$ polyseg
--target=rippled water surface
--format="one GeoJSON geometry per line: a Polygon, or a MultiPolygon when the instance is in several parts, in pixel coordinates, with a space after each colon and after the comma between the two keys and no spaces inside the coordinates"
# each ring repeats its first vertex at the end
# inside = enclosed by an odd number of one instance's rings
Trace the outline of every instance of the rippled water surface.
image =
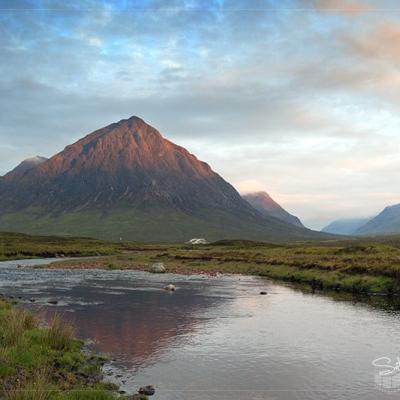
{"type": "Polygon", "coordinates": [[[348,301],[340,301],[317,295],[307,294],[254,277],[230,276],[211,278],[200,276],[157,275],[133,271],[106,271],[90,270],[78,271],[17,268],[18,264],[30,266],[40,261],[0,262],[0,292],[15,296],[26,306],[40,311],[45,318],[57,311],[73,323],[80,337],[93,340],[95,349],[110,355],[112,361],[105,366],[105,376],[130,393],[142,385],[153,384],[156,388],[155,400],[184,400],[315,399],[371,400],[400,398],[400,393],[386,393],[376,388],[373,360],[385,356],[395,358],[400,355],[400,322],[399,313],[348,301]],[[168,282],[177,285],[176,293],[169,293],[162,289],[168,282]],[[268,296],[260,296],[260,290],[267,290],[268,296]],[[58,300],[58,305],[48,304],[49,300],[58,300]]]}

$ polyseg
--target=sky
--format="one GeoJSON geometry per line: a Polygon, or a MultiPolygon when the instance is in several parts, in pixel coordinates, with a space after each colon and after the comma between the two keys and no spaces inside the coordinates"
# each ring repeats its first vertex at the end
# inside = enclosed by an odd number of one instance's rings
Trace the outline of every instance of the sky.
{"type": "Polygon", "coordinates": [[[4,174],[25,158],[37,155],[49,157],[93,130],[136,114],[158,129],[165,137],[183,146],[206,162],[242,193],[263,189],[288,210],[301,218],[305,225],[317,229],[338,218],[373,216],[389,205],[400,203],[400,188],[398,176],[400,169],[400,5],[399,0],[145,0],[93,1],[0,0],[0,174],[4,174]]]}

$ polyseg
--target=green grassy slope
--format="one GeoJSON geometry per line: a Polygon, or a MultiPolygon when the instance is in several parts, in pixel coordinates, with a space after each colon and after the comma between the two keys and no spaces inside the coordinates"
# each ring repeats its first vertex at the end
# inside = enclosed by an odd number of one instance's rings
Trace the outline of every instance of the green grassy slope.
{"type": "Polygon", "coordinates": [[[43,213],[39,210],[32,210],[15,213],[4,214],[0,216],[0,231],[14,231],[32,234],[40,234],[66,236],[83,236],[116,241],[120,239],[145,242],[184,242],[194,237],[204,237],[210,241],[225,239],[245,239],[265,241],[297,240],[315,238],[323,238],[324,234],[289,226],[279,221],[270,224],[260,221],[251,221],[217,210],[204,210],[192,215],[186,214],[180,211],[159,209],[138,210],[130,209],[118,209],[108,213],[97,211],[66,212],[59,214],[49,214],[43,213]]]}

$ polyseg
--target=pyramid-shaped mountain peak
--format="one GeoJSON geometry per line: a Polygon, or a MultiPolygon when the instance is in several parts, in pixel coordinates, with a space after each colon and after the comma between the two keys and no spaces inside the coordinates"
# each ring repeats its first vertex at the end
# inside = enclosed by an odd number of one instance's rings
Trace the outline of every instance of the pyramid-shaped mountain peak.
{"type": "Polygon", "coordinates": [[[155,241],[184,241],[194,237],[205,237],[210,240],[223,239],[249,239],[268,240],[286,237],[306,237],[315,235],[309,231],[293,226],[257,211],[226,181],[206,164],[185,149],[164,138],[157,130],[138,117],[131,117],[92,132],[49,159],[26,172],[19,179],[0,180],[0,229],[25,231],[29,233],[64,234],[116,239],[122,236],[128,239],[155,241]]]}

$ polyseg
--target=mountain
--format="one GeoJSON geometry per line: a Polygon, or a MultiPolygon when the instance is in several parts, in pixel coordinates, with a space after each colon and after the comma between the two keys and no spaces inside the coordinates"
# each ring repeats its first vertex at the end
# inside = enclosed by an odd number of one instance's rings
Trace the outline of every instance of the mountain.
{"type": "Polygon", "coordinates": [[[271,216],[288,223],[300,227],[304,227],[302,223],[299,218],[291,214],[284,209],[276,202],[270,197],[268,193],[261,191],[243,195],[242,197],[253,207],[264,215],[267,216],[271,216]]]}
{"type": "Polygon", "coordinates": [[[334,234],[343,235],[351,235],[355,234],[357,230],[368,222],[372,218],[354,218],[350,219],[342,219],[336,220],[332,222],[322,229],[322,232],[330,233],[334,234]]]}
{"type": "Polygon", "coordinates": [[[17,176],[21,176],[26,172],[35,167],[47,161],[47,158],[39,156],[35,156],[24,160],[16,167],[5,175],[4,178],[9,179],[13,179],[17,177],[17,176]]]}
{"type": "Polygon", "coordinates": [[[356,234],[361,235],[377,235],[392,234],[396,234],[400,233],[400,204],[392,206],[386,207],[379,215],[372,219],[364,225],[359,228],[356,232],[356,234]]]}
{"type": "Polygon", "coordinates": [[[229,183],[211,169],[209,165],[199,160],[183,148],[167,140],[155,129],[137,117],[131,117],[93,132],[44,162],[25,172],[0,179],[0,231],[18,231],[28,233],[85,236],[116,240],[158,241],[183,242],[195,237],[204,237],[208,240],[227,239],[278,240],[288,240],[321,237],[320,233],[291,225],[261,213],[249,205],[229,183]]]}

